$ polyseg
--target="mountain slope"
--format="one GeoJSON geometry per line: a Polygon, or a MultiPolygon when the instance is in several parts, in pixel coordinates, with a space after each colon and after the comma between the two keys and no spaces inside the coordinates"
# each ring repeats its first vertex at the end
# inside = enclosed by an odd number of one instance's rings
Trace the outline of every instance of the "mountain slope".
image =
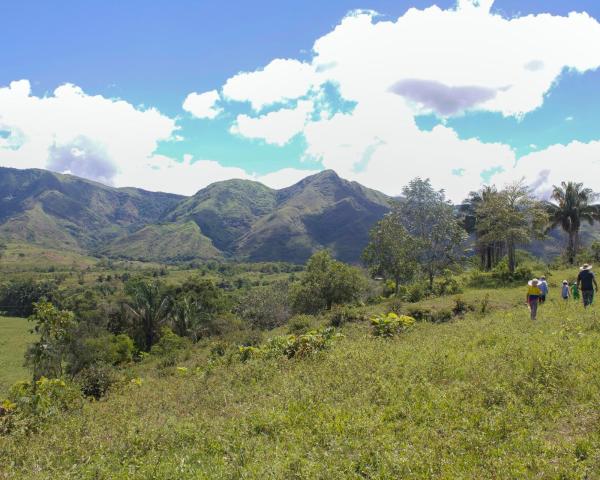
{"type": "Polygon", "coordinates": [[[164,213],[174,207],[183,197],[171,194],[150,192],[132,188],[117,189],[69,175],[64,175],[41,170],[23,170],[0,168],[0,235],[13,240],[23,240],[52,247],[89,250],[97,247],[130,229],[157,222],[164,213]]]}
{"type": "Polygon", "coordinates": [[[279,191],[276,210],[256,222],[251,229],[239,242],[238,253],[252,260],[273,260],[284,257],[290,261],[303,262],[317,249],[328,248],[332,250],[336,257],[346,261],[356,261],[367,243],[369,229],[389,210],[389,198],[382,194],[366,188],[355,182],[350,182],[342,179],[334,172],[329,170],[306,178],[294,186],[279,191]]]}
{"type": "Polygon", "coordinates": [[[249,231],[253,223],[263,216],[272,212],[276,206],[277,192],[257,182],[236,179],[214,183],[201,190],[193,196],[179,203],[176,208],[165,217],[166,221],[176,222],[193,220],[207,236],[211,238],[217,248],[226,251],[231,251],[235,249],[235,242],[242,236],[249,231]]]}
{"type": "Polygon", "coordinates": [[[221,252],[215,247],[210,239],[204,236],[196,223],[191,221],[184,223],[176,223],[148,225],[133,233],[119,238],[108,245],[102,252],[113,257],[121,257],[135,260],[175,262],[196,259],[213,259],[221,257],[221,252]]]}
{"type": "Polygon", "coordinates": [[[329,247],[339,259],[356,262],[367,242],[369,229],[389,209],[388,196],[342,179],[332,171],[325,171],[307,178],[288,188],[273,190],[257,182],[245,180],[229,180],[212,184],[190,197],[150,192],[132,188],[114,188],[72,176],[40,170],[21,170],[0,168],[0,237],[15,241],[24,241],[44,246],[153,261],[174,261],[193,258],[206,259],[224,256],[258,261],[265,260],[303,262],[316,250],[329,247]]]}

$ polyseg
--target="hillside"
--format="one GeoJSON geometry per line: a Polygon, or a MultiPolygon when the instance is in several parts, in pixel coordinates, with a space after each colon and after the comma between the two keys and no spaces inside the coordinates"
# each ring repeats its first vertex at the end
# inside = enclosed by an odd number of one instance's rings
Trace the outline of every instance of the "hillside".
{"type": "MultiPolygon", "coordinates": [[[[255,358],[243,363],[232,351],[223,357],[210,354],[212,344],[200,344],[189,357],[181,357],[177,365],[189,369],[166,368],[150,358],[129,373],[140,379],[111,394],[105,401],[88,403],[79,411],[63,416],[32,436],[0,437],[0,447],[6,461],[0,463],[0,478],[126,478],[130,479],[255,478],[416,478],[594,478],[600,467],[600,434],[597,402],[600,397],[600,329],[594,311],[584,312],[578,304],[566,305],[555,299],[543,308],[536,324],[531,322],[521,301],[522,288],[467,292],[465,298],[476,306],[489,293],[496,310],[484,316],[476,312],[444,324],[420,323],[396,339],[373,338],[367,322],[348,325],[330,349],[307,358],[255,358]]],[[[434,302],[452,303],[447,297],[434,302]]]]}
{"type": "Polygon", "coordinates": [[[177,195],[151,192],[132,188],[117,189],[69,175],[63,175],[42,170],[19,170],[0,167],[0,238],[16,241],[25,241],[48,247],[90,251],[130,229],[157,222],[163,214],[183,198],[177,195]]]}
{"type": "Polygon", "coordinates": [[[21,170],[0,168],[0,239],[88,253],[99,253],[121,258],[169,262],[185,259],[233,258],[257,261],[276,260],[302,263],[317,249],[330,248],[339,259],[357,262],[367,242],[369,228],[388,210],[388,196],[342,179],[332,171],[325,171],[307,178],[288,188],[277,191],[256,182],[244,180],[229,180],[209,185],[190,198],[130,188],[113,188],[72,176],[40,170],[21,170]],[[198,226],[191,230],[190,221],[198,226]]]}

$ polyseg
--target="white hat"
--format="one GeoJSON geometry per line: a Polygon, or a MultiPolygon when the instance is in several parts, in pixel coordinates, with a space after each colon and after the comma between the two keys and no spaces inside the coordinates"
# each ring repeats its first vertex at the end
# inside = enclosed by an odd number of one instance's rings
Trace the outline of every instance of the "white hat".
{"type": "Polygon", "coordinates": [[[535,282],[536,286],[539,282],[537,278],[535,278],[531,280],[528,283],[529,286],[532,286],[535,282]]]}
{"type": "Polygon", "coordinates": [[[585,263],[581,268],[580,266],[580,270],[588,270],[592,269],[592,265],[585,263]]]}

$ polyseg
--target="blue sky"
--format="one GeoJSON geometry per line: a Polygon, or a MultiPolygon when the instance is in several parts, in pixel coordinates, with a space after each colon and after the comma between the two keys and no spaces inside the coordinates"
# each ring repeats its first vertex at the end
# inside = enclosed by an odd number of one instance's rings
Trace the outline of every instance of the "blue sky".
{"type": "MultiPolygon", "coordinates": [[[[429,176],[455,198],[486,181],[504,182],[524,175],[532,185],[544,176],[543,189],[564,174],[560,160],[575,153],[593,164],[600,135],[600,52],[596,52],[600,33],[600,2],[589,0],[558,2],[526,0],[438,1],[226,1],[32,1],[0,2],[0,165],[51,168],[94,178],[109,183],[191,193],[213,181],[234,176],[253,178],[279,188],[321,168],[334,168],[342,175],[394,195],[414,175],[429,176]],[[273,89],[298,81],[297,67],[305,74],[306,92],[287,94],[256,104],[256,88],[273,89]],[[184,100],[193,93],[215,92],[217,99],[208,114],[183,108],[184,100]],[[250,77],[240,79],[235,89],[226,86],[240,72],[259,72],[278,58],[289,62],[261,77],[257,88],[250,77]],[[467,21],[473,37],[454,41],[460,21],[467,21]],[[506,48],[517,56],[522,52],[516,36],[531,56],[513,65],[506,48]],[[453,101],[460,95],[460,109],[440,112],[438,102],[453,101]],[[394,90],[396,82],[412,81],[410,89],[394,90]],[[523,78],[523,65],[528,72],[542,71],[523,78]],[[479,29],[488,22],[498,28],[479,29]],[[461,55],[467,44],[473,51],[461,55]],[[498,67],[497,81],[491,73],[498,67]]],[[[589,178],[589,169],[581,168],[573,178],[589,178]]]]}

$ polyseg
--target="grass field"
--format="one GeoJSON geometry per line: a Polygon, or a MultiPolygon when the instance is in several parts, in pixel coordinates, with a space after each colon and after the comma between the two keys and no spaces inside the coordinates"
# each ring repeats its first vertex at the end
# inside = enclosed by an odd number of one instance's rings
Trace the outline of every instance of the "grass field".
{"type": "MultiPolygon", "coordinates": [[[[4,461],[0,463],[0,478],[233,479],[443,478],[448,479],[527,478],[545,479],[598,478],[600,466],[600,316],[594,308],[586,311],[578,304],[561,302],[556,296],[542,308],[537,322],[531,322],[522,300],[523,288],[497,289],[495,310],[484,316],[476,312],[443,324],[419,323],[398,338],[373,338],[368,322],[346,325],[331,349],[304,359],[252,359],[244,363],[234,356],[207,363],[209,345],[201,345],[178,364],[189,368],[183,375],[175,367],[159,368],[151,360],[133,368],[128,374],[142,378],[142,385],[128,384],[102,401],[94,402],[45,426],[37,435],[0,438],[4,461]]],[[[479,299],[482,291],[470,290],[463,295],[467,299],[479,299]]]]}
{"type": "Polygon", "coordinates": [[[23,366],[24,358],[24,354],[28,343],[31,343],[34,337],[29,331],[32,325],[26,319],[20,318],[0,317],[0,397],[2,397],[13,383],[19,380],[28,379],[30,375],[28,370],[23,366]]]}

